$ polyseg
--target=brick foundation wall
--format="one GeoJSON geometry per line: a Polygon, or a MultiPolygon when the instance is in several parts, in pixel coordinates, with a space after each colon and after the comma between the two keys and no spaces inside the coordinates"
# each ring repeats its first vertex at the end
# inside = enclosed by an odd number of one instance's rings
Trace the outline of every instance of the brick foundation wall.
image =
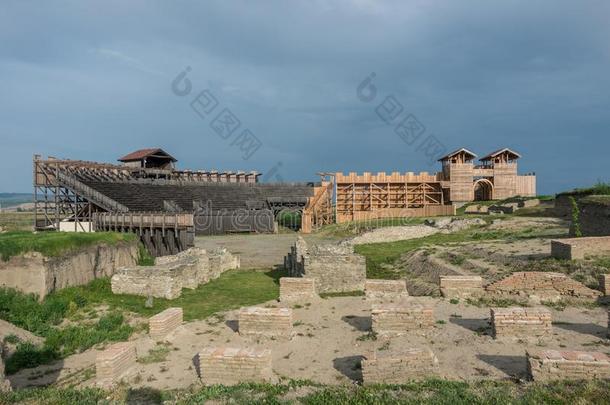
{"type": "Polygon", "coordinates": [[[97,384],[104,387],[110,386],[119,381],[121,377],[125,375],[131,367],[135,366],[136,362],[136,350],[133,342],[122,342],[113,344],[105,350],[97,354],[95,363],[96,369],[96,376],[97,384]]]}
{"type": "Polygon", "coordinates": [[[385,350],[386,351],[376,351],[373,355],[362,360],[362,372],[364,384],[402,384],[409,380],[426,378],[435,375],[438,371],[438,361],[436,357],[429,348],[413,348],[398,352],[385,350]]]}
{"type": "Polygon", "coordinates": [[[579,202],[580,213],[579,218],[582,234],[586,236],[601,236],[610,235],[610,202],[603,203],[592,201],[588,201],[594,197],[590,197],[584,199],[579,202]]]}
{"type": "Polygon", "coordinates": [[[183,312],[182,308],[169,308],[155,315],[149,319],[149,333],[151,337],[156,340],[161,340],[183,323],[183,312]]]}
{"type": "Polygon", "coordinates": [[[526,354],[528,362],[528,373],[531,379],[538,381],[545,381],[561,379],[606,379],[610,378],[610,357],[603,353],[598,352],[565,351],[549,350],[528,350],[526,354]]]}
{"type": "Polygon", "coordinates": [[[551,243],[551,254],[554,258],[572,260],[577,259],[584,259],[585,256],[592,255],[606,255],[610,254],[610,236],[599,236],[597,237],[587,237],[552,240],[551,243]]]}
{"type": "Polygon", "coordinates": [[[201,379],[205,385],[221,384],[226,385],[233,385],[245,382],[261,383],[273,380],[271,350],[267,349],[238,348],[222,347],[214,347],[212,348],[207,348],[198,353],[201,379]]]}
{"type": "Polygon", "coordinates": [[[345,246],[328,244],[308,246],[304,239],[299,237],[289,253],[284,259],[285,268],[291,277],[305,277],[315,279],[315,285],[317,293],[363,291],[366,277],[366,257],[353,253],[353,246],[345,246]]]}
{"type": "Polygon", "coordinates": [[[417,303],[403,303],[392,304],[374,304],[372,307],[372,329],[376,334],[384,336],[390,335],[399,335],[411,330],[425,329],[433,327],[435,322],[434,315],[434,310],[417,303]]]}
{"type": "Polygon", "coordinates": [[[490,294],[506,297],[536,297],[542,300],[548,300],[555,301],[564,298],[578,298],[590,300],[595,299],[601,295],[600,291],[593,290],[576,281],[571,279],[564,274],[551,272],[515,272],[507,277],[486,287],[486,291],[490,294]]]}
{"type": "Polygon", "coordinates": [[[167,274],[162,270],[154,266],[149,267],[141,267],[130,269],[122,269],[111,278],[111,287],[113,294],[127,294],[143,296],[152,296],[158,298],[163,298],[171,300],[177,298],[181,295],[182,287],[182,281],[178,278],[170,274],[167,274]]]}
{"type": "Polygon", "coordinates": [[[280,302],[305,302],[316,298],[317,297],[315,289],[315,280],[311,278],[295,277],[282,277],[280,280],[280,302]]]}
{"type": "Polygon", "coordinates": [[[292,315],[292,309],[286,308],[274,308],[252,307],[240,308],[238,322],[240,335],[246,335],[282,337],[291,337],[293,320],[292,315]]]}
{"type": "Polygon", "coordinates": [[[603,295],[606,296],[610,295],[610,274],[603,274],[599,276],[599,288],[603,295]]]}
{"type": "Polygon", "coordinates": [[[494,308],[490,309],[493,336],[497,339],[508,338],[518,338],[522,339],[535,338],[549,338],[552,334],[552,319],[551,312],[544,308],[530,308],[512,307],[510,308],[494,308]]]}
{"type": "Polygon", "coordinates": [[[450,298],[465,298],[481,296],[484,292],[483,287],[483,279],[479,276],[440,276],[439,281],[441,294],[445,297],[450,298]]]}
{"type": "Polygon", "coordinates": [[[405,280],[377,280],[369,279],[365,281],[365,293],[367,299],[381,299],[385,298],[390,299],[399,299],[408,296],[405,280]]]}

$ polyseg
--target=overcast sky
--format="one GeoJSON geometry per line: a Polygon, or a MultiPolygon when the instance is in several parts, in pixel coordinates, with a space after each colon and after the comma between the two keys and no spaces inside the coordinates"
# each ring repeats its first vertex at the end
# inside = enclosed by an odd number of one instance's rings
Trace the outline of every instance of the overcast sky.
{"type": "Polygon", "coordinates": [[[314,180],[319,171],[436,171],[439,165],[429,163],[434,154],[464,146],[481,156],[505,145],[521,153],[520,172],[537,172],[539,193],[551,193],[610,179],[610,1],[347,1],[222,1],[187,2],[121,1],[86,2],[3,1],[0,10],[0,174],[0,192],[29,192],[32,186],[31,158],[34,153],[69,158],[111,162],[134,149],[160,146],[176,157],[181,168],[258,170],[287,181],[314,180]],[[212,127],[225,119],[228,110],[239,123],[216,131],[212,127]],[[400,132],[401,121],[418,124],[400,132]],[[361,83],[373,73],[370,86],[361,83]],[[186,81],[176,77],[187,69],[186,81]]]}

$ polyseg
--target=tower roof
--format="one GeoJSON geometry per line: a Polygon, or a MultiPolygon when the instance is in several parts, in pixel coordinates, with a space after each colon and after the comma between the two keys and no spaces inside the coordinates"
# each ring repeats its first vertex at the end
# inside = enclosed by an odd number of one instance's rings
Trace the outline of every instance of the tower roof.
{"type": "Polygon", "coordinates": [[[477,155],[471,151],[465,148],[460,148],[438,159],[438,161],[441,161],[449,159],[452,157],[461,153],[463,153],[472,158],[478,157],[477,156],[477,155]]]}
{"type": "Polygon", "coordinates": [[[520,158],[521,156],[520,154],[508,148],[504,148],[497,150],[488,154],[488,155],[484,156],[478,160],[485,161],[490,160],[495,157],[504,153],[507,153],[513,159],[520,158]]]}

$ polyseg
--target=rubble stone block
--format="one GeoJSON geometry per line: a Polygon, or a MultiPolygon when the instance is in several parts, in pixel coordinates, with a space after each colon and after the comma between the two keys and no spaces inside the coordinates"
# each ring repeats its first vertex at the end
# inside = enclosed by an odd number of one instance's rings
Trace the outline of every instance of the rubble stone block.
{"type": "Polygon", "coordinates": [[[588,255],[598,255],[610,253],[610,236],[593,236],[589,237],[584,237],[560,239],[551,241],[551,254],[554,258],[572,260],[577,259],[583,259],[588,255]]]}
{"type": "Polygon", "coordinates": [[[291,337],[293,324],[292,309],[288,308],[274,308],[252,307],[240,308],[238,323],[239,331],[240,335],[249,335],[273,337],[291,337]]]}
{"type": "Polygon", "coordinates": [[[367,279],[365,282],[365,293],[367,299],[385,299],[383,298],[391,299],[395,298],[398,299],[408,297],[405,280],[383,280],[367,279]]]}
{"type": "Polygon", "coordinates": [[[432,328],[435,324],[433,308],[426,307],[420,304],[411,302],[404,302],[393,304],[374,304],[372,307],[372,330],[377,334],[383,336],[400,335],[412,330],[432,328]]]}
{"type": "Polygon", "coordinates": [[[120,269],[111,279],[111,287],[113,294],[129,294],[143,296],[152,296],[158,298],[163,298],[171,300],[180,297],[182,290],[182,280],[179,278],[160,269],[155,266],[141,267],[127,269],[120,269]]]}
{"type": "Polygon", "coordinates": [[[3,353],[2,345],[0,343],[0,392],[6,391],[10,391],[11,390],[11,386],[9,381],[5,378],[4,370],[3,353]]]}
{"type": "Polygon", "coordinates": [[[97,354],[96,359],[96,377],[98,385],[106,387],[110,386],[119,381],[121,377],[127,373],[131,367],[135,366],[136,362],[136,350],[133,342],[120,342],[112,345],[105,350],[97,354]]]}
{"type": "Polygon", "coordinates": [[[567,351],[549,350],[528,350],[526,354],[528,363],[528,376],[535,381],[544,381],[564,379],[578,380],[583,379],[610,379],[610,357],[603,353],[599,352],[567,351]]]}
{"type": "Polygon", "coordinates": [[[599,278],[599,282],[600,288],[599,288],[603,295],[606,296],[610,295],[610,274],[601,274],[599,278]]]}
{"type": "Polygon", "coordinates": [[[362,372],[364,384],[402,384],[409,380],[426,378],[434,375],[438,373],[438,360],[432,351],[428,348],[412,348],[401,351],[375,351],[373,355],[362,360],[362,372]]]}
{"type": "Polygon", "coordinates": [[[271,349],[265,349],[244,348],[224,347],[210,347],[202,350],[199,354],[199,364],[201,379],[205,385],[221,384],[226,385],[233,385],[247,382],[258,383],[269,382],[273,380],[271,349]]]}
{"type": "Polygon", "coordinates": [[[601,294],[598,290],[593,290],[561,273],[551,272],[515,272],[505,278],[487,286],[485,291],[490,294],[505,297],[515,297],[519,298],[526,297],[532,298],[535,297],[539,300],[557,301],[563,298],[571,298],[589,300],[597,299],[601,294]]]}
{"type": "Polygon", "coordinates": [[[156,340],[161,340],[183,323],[183,312],[182,308],[169,308],[155,315],[149,319],[149,333],[152,338],[156,340]]]}
{"type": "Polygon", "coordinates": [[[304,302],[313,299],[317,297],[315,289],[315,280],[311,278],[297,277],[282,277],[280,280],[280,302],[304,302]]]}
{"type": "Polygon", "coordinates": [[[484,293],[483,286],[483,279],[479,276],[464,276],[442,275],[440,277],[440,291],[443,296],[449,298],[462,298],[479,297],[484,293]]]}
{"type": "Polygon", "coordinates": [[[551,312],[545,308],[532,308],[512,307],[510,308],[494,308],[490,309],[493,335],[495,339],[504,338],[517,338],[521,339],[538,338],[549,338],[552,334],[552,319],[551,312]]]}

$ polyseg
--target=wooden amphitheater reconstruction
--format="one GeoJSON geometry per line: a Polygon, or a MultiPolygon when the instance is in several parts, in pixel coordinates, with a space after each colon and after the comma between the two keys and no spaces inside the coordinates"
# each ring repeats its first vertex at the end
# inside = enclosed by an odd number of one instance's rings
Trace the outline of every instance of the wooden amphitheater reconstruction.
{"type": "Polygon", "coordinates": [[[474,164],[475,154],[463,147],[441,158],[442,172],[434,173],[319,173],[322,181],[315,183],[261,183],[259,172],[230,171],[178,170],[175,166],[177,160],[159,147],[136,151],[120,158],[118,164],[113,164],[35,156],[33,160],[35,219],[35,229],[81,232],[112,231],[136,233],[154,256],[174,254],[193,245],[195,234],[206,235],[245,232],[271,233],[277,231],[277,217],[286,212],[299,214],[300,223],[294,226],[306,234],[326,224],[372,219],[421,216],[454,215],[458,204],[479,200],[498,200],[516,196],[536,196],[535,174],[517,175],[517,162],[521,156],[507,147],[481,157],[479,166],[474,164]]]}

